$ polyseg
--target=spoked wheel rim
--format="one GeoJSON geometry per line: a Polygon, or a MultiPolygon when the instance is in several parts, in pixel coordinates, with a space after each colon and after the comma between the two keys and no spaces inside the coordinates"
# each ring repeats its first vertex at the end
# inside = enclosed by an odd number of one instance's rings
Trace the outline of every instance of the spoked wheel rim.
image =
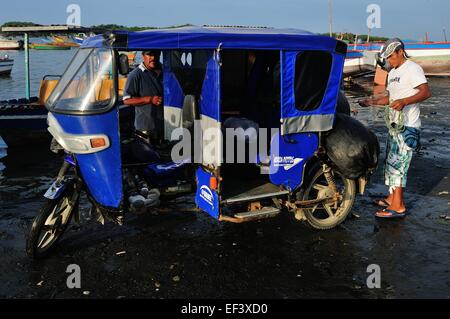
{"type": "MultiPolygon", "coordinates": [[[[333,174],[337,190],[339,195],[337,201],[316,204],[311,208],[305,209],[305,214],[309,222],[315,226],[327,228],[333,227],[340,223],[344,220],[351,209],[354,199],[355,188],[354,181],[347,179],[339,173],[333,170],[332,173],[333,174]]],[[[328,197],[333,197],[334,192],[327,182],[324,175],[323,171],[320,170],[314,177],[310,185],[304,193],[303,199],[306,200],[322,199],[328,197]]]]}
{"type": "Polygon", "coordinates": [[[70,200],[68,196],[64,196],[54,207],[51,213],[47,217],[38,237],[36,249],[40,252],[44,252],[45,251],[52,246],[55,241],[63,234],[66,227],[68,223],[74,206],[70,204],[70,200]]]}

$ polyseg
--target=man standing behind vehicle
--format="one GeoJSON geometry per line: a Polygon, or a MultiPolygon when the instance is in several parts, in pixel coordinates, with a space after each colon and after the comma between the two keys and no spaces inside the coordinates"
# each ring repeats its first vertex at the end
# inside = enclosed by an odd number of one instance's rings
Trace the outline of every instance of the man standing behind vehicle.
{"type": "Polygon", "coordinates": [[[407,55],[405,51],[403,42],[396,37],[387,41],[380,53],[382,58],[386,59],[392,69],[389,71],[387,89],[389,95],[378,98],[371,98],[358,102],[362,106],[378,105],[382,106],[387,105],[385,117],[389,132],[388,141],[386,148],[385,174],[385,183],[389,188],[390,194],[386,197],[376,201],[376,204],[385,208],[376,212],[375,216],[382,218],[397,218],[406,216],[406,208],[403,197],[403,191],[406,185],[407,174],[413,152],[419,148],[420,130],[421,124],[419,103],[432,96],[422,68],[417,64],[407,59],[407,55]]]}
{"type": "MultiPolygon", "coordinates": [[[[142,52],[143,62],[128,75],[123,95],[123,104],[135,107],[135,119],[134,124],[137,137],[131,144],[130,150],[133,158],[140,163],[150,163],[159,160],[159,154],[151,147],[150,143],[155,144],[161,136],[163,121],[163,109],[162,105],[163,99],[163,87],[162,74],[159,61],[160,55],[160,51],[155,51],[151,50],[142,52]]],[[[129,197],[129,201],[134,208],[156,206],[159,204],[159,192],[156,188],[149,191],[146,186],[140,189],[138,188],[143,185],[138,185],[137,189],[129,197]]]]}
{"type": "Polygon", "coordinates": [[[143,62],[129,74],[125,87],[123,97],[124,105],[135,106],[135,128],[138,135],[148,140],[153,141],[157,140],[161,135],[163,120],[163,110],[162,106],[163,98],[163,89],[162,74],[159,61],[160,55],[160,51],[151,50],[142,52],[143,62]]]}

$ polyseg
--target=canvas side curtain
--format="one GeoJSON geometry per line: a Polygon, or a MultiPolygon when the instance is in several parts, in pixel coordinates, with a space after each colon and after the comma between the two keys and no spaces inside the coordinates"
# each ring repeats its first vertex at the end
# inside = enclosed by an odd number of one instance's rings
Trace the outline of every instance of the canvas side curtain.
{"type": "Polygon", "coordinates": [[[345,55],[337,53],[324,51],[281,51],[281,81],[282,85],[281,92],[281,135],[306,132],[317,132],[328,131],[333,127],[334,115],[339,92],[345,55]]]}

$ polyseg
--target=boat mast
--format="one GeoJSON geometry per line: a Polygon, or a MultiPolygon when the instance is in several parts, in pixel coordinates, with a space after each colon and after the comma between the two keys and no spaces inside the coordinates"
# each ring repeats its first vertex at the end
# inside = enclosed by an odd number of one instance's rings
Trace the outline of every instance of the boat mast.
{"type": "Polygon", "coordinates": [[[332,0],[328,0],[329,17],[329,36],[332,37],[332,0]]]}
{"type": "Polygon", "coordinates": [[[27,32],[25,32],[24,35],[24,45],[25,65],[25,84],[26,94],[26,98],[29,102],[30,98],[30,75],[29,56],[29,36],[27,32]]]}

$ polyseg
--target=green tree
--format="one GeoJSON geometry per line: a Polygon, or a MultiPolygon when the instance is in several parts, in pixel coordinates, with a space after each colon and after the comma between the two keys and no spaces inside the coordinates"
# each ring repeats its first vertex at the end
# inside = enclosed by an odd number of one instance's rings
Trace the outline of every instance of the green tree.
{"type": "Polygon", "coordinates": [[[12,21],[4,23],[1,27],[24,27],[33,26],[37,26],[39,25],[32,22],[25,22],[15,21],[12,21]]]}

